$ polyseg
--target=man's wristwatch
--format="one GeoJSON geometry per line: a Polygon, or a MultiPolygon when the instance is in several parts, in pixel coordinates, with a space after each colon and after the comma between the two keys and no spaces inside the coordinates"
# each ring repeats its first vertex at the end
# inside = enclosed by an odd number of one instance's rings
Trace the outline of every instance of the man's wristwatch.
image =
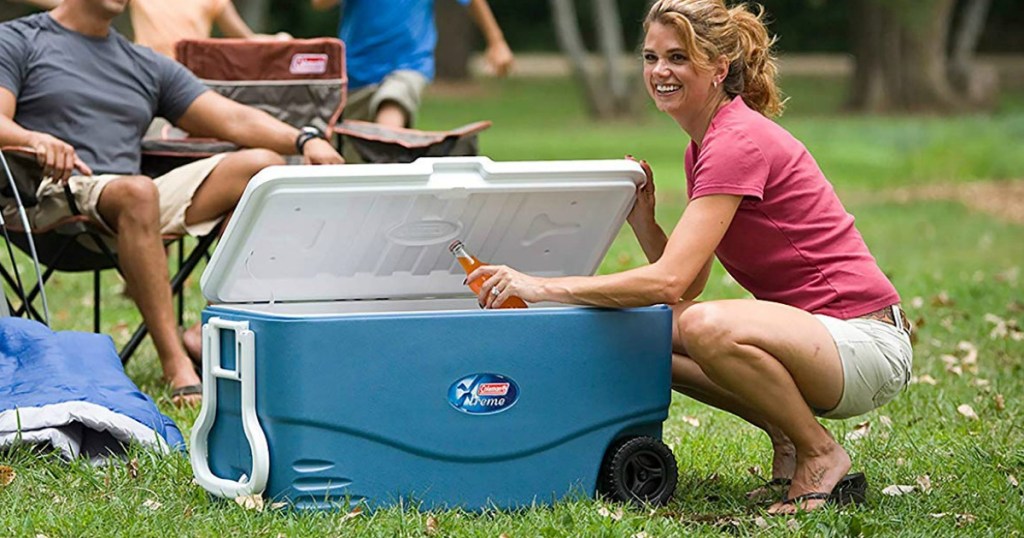
{"type": "Polygon", "coordinates": [[[295,146],[298,155],[302,155],[305,144],[314,138],[318,138],[326,140],[325,134],[318,128],[314,126],[305,126],[299,129],[299,133],[295,141],[295,146]]]}

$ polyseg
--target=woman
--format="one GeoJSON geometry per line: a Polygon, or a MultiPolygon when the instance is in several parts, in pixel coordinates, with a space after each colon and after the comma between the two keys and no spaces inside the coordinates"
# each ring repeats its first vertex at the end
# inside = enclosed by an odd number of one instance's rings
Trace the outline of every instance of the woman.
{"type": "Polygon", "coordinates": [[[760,18],[742,6],[728,9],[721,0],[659,0],[652,7],[645,21],[644,82],[658,108],[673,118],[691,138],[685,157],[689,205],[669,237],[655,221],[653,175],[645,162],[640,161],[648,176],[627,219],[651,264],[617,274],[588,277],[536,278],[499,265],[478,268],[468,279],[487,276],[479,298],[486,307],[496,307],[513,294],[530,302],[545,301],[624,308],[668,302],[674,311],[672,386],[678,391],[739,416],[767,432],[773,444],[773,484],[788,484],[788,492],[768,510],[773,514],[815,509],[831,500],[842,504],[861,500],[867,484],[862,474],[849,475],[851,458],[814,417],[844,418],[863,414],[889,401],[909,380],[912,351],[897,292],[882,273],[827,180],[802,144],[768,118],[782,111],[769,35],[760,18]],[[734,278],[758,300],[691,301],[703,291],[715,255],[734,278]]]}

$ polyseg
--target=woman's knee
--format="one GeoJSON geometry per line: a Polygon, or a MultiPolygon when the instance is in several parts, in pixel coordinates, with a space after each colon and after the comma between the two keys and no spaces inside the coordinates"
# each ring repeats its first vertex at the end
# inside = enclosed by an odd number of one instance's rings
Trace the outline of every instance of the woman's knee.
{"type": "Polygon", "coordinates": [[[689,356],[698,362],[724,352],[735,343],[735,331],[730,323],[728,315],[721,306],[712,302],[695,304],[683,311],[677,318],[675,339],[681,342],[685,348],[689,356]]]}

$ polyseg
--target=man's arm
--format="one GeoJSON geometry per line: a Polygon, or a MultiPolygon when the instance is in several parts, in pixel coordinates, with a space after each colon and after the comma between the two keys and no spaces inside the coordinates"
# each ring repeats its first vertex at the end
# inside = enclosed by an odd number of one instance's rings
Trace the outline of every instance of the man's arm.
{"type": "MultiPolygon", "coordinates": [[[[211,91],[206,91],[193,101],[176,123],[191,134],[199,136],[208,136],[231,142],[243,147],[266,148],[283,155],[296,154],[295,143],[299,134],[298,129],[278,120],[265,112],[236,102],[211,91]]],[[[306,143],[303,148],[303,156],[308,164],[340,164],[345,161],[326,140],[315,138],[306,143]]]]}
{"type": "Polygon", "coordinates": [[[487,43],[486,56],[488,62],[498,76],[506,76],[512,68],[514,57],[492,12],[485,0],[471,0],[469,7],[471,16],[484,36],[487,43]]]}
{"type": "Polygon", "coordinates": [[[37,161],[43,168],[43,176],[49,176],[59,182],[66,182],[76,168],[84,174],[91,175],[92,171],[78,157],[72,146],[48,134],[25,129],[16,123],[13,119],[16,109],[16,97],[9,89],[0,87],[0,146],[16,146],[30,148],[36,152],[37,161]]]}
{"type": "Polygon", "coordinates": [[[314,10],[320,11],[324,11],[334,7],[334,6],[339,4],[339,0],[311,0],[311,5],[314,10]]]}

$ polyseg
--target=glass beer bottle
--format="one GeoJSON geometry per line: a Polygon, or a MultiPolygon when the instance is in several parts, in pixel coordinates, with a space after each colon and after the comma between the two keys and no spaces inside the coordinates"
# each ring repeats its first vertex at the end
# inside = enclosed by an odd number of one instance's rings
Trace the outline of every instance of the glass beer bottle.
{"type": "MultiPolygon", "coordinates": [[[[461,241],[455,240],[450,244],[449,249],[466,273],[467,275],[477,268],[485,264],[475,257],[469,254],[461,241]]],[[[527,303],[520,298],[515,296],[509,296],[498,308],[528,308],[527,303]]],[[[486,277],[480,277],[468,283],[469,288],[478,295],[486,279],[486,277]]]]}

